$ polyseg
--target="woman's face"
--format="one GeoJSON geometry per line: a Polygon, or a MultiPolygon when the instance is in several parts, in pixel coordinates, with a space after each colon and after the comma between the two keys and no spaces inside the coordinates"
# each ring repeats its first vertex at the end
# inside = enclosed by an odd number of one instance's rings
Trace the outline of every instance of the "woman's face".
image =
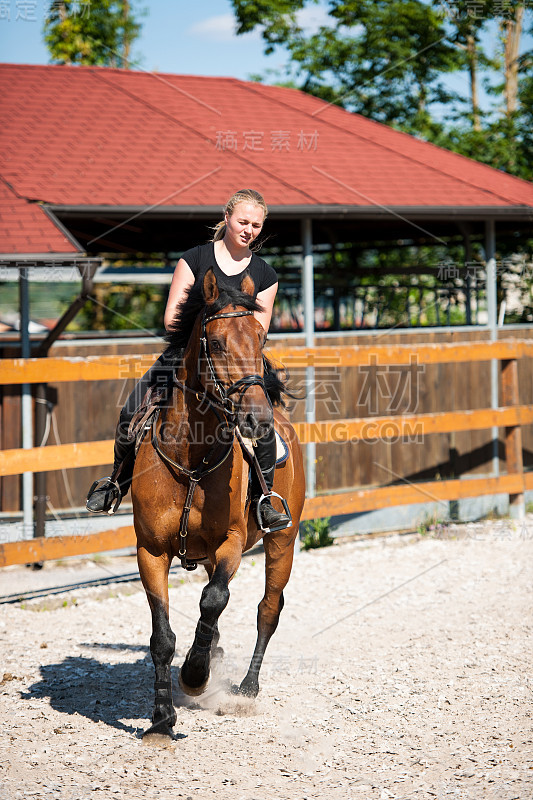
{"type": "Polygon", "coordinates": [[[231,215],[225,217],[226,225],[225,239],[227,236],[233,245],[239,247],[249,247],[251,243],[255,240],[261,231],[264,221],[264,211],[261,207],[254,204],[242,201],[236,204],[231,215]]]}

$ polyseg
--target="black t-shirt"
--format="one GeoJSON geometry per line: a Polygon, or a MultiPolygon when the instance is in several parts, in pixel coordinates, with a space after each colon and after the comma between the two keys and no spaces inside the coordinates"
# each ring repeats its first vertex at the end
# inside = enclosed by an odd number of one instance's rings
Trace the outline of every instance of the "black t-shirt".
{"type": "Polygon", "coordinates": [[[213,242],[191,248],[183,253],[182,257],[187,263],[194,275],[196,288],[202,281],[209,267],[213,267],[219,288],[226,288],[239,289],[244,273],[248,270],[255,285],[255,295],[270,287],[278,281],[276,271],[265,261],[253,252],[248,267],[234,275],[228,275],[222,271],[216,260],[213,242]]]}

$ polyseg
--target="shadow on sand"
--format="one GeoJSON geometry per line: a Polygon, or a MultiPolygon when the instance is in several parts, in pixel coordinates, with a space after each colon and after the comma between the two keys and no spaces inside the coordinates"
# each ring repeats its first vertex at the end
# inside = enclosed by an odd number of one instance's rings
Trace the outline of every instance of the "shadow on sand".
{"type": "MultiPolygon", "coordinates": [[[[64,714],[78,714],[140,738],[150,726],[154,695],[154,669],[148,647],[123,643],[111,643],[85,642],[81,647],[101,653],[112,651],[138,652],[141,656],[136,662],[107,663],[89,655],[67,656],[62,662],[40,666],[41,679],[20,694],[23,699],[48,698],[53,709],[64,714]],[[122,720],[136,720],[146,717],[146,726],[134,727],[122,720]]],[[[220,675],[212,675],[205,693],[198,697],[188,697],[179,689],[179,666],[172,666],[173,697],[174,707],[189,710],[205,709],[217,714],[233,713],[247,715],[254,712],[254,704],[242,697],[235,697],[236,686],[220,675]]],[[[174,734],[173,739],[185,738],[184,734],[174,734]]],[[[176,655],[176,661],[181,664],[183,656],[176,655]]]]}
{"type": "MultiPolygon", "coordinates": [[[[41,679],[28,687],[27,691],[21,693],[22,699],[48,698],[53,709],[66,714],[79,714],[95,722],[102,722],[116,729],[141,737],[144,730],[121,721],[146,717],[148,729],[152,710],[154,671],[148,647],[123,644],[84,643],[84,647],[100,651],[113,650],[138,651],[144,655],[134,663],[106,663],[89,656],[67,656],[62,662],[40,666],[41,679]]],[[[173,672],[173,684],[177,687],[179,671],[177,667],[173,672]]]]}

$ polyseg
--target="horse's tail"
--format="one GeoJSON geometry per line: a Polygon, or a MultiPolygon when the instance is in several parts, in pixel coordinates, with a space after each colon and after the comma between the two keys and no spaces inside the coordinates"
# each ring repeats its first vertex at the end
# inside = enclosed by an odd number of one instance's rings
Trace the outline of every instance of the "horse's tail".
{"type": "Polygon", "coordinates": [[[273,406],[278,406],[287,407],[286,397],[297,401],[303,399],[303,395],[298,394],[291,391],[287,388],[287,384],[289,377],[288,373],[286,369],[277,369],[266,355],[263,355],[264,367],[264,379],[266,392],[273,406]]]}

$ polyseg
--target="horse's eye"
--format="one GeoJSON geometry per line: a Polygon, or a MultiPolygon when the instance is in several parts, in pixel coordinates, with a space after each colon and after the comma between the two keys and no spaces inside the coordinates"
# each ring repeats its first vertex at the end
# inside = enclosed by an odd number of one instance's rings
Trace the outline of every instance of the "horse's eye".
{"type": "Polygon", "coordinates": [[[219,340],[213,338],[210,342],[211,349],[213,353],[218,353],[223,352],[224,348],[222,344],[219,340]]]}

